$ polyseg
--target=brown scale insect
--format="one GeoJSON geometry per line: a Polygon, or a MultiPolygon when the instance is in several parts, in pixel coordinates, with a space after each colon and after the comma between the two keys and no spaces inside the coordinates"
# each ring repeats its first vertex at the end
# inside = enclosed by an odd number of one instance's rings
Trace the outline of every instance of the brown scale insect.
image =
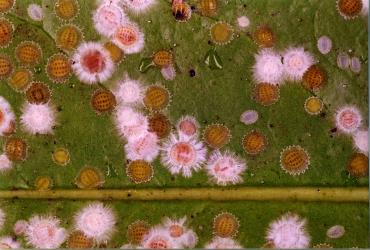
{"type": "Polygon", "coordinates": [[[91,104],[94,110],[99,113],[109,112],[113,110],[117,104],[116,101],[115,97],[111,91],[102,89],[99,89],[93,93],[91,100],[91,104]]]}
{"type": "Polygon", "coordinates": [[[218,0],[200,0],[198,3],[197,8],[201,14],[201,15],[206,16],[213,16],[217,14],[218,9],[219,5],[218,0]]]}
{"type": "Polygon", "coordinates": [[[337,2],[337,6],[338,10],[343,17],[347,19],[357,17],[360,13],[362,9],[363,5],[361,0],[338,0],[337,2]]]}
{"type": "Polygon", "coordinates": [[[126,171],[127,175],[130,179],[133,182],[137,184],[148,182],[152,179],[154,170],[150,163],[147,162],[142,160],[137,160],[133,161],[127,166],[126,171]]]}
{"type": "Polygon", "coordinates": [[[9,11],[14,5],[15,4],[15,0],[0,0],[0,13],[5,13],[9,11]]]}
{"type": "Polygon", "coordinates": [[[73,231],[69,236],[67,243],[67,247],[73,249],[79,249],[83,248],[84,249],[88,248],[92,248],[94,244],[93,239],[88,237],[81,231],[73,231]]]}
{"type": "Polygon", "coordinates": [[[165,115],[161,114],[155,114],[149,118],[149,127],[150,131],[155,133],[158,137],[159,138],[164,138],[168,136],[171,130],[171,123],[167,117],[165,115]]]}
{"type": "Polygon", "coordinates": [[[191,17],[191,8],[187,3],[183,2],[175,4],[172,7],[172,11],[173,15],[178,22],[184,22],[188,21],[191,17]]]}
{"type": "Polygon", "coordinates": [[[207,126],[205,130],[204,129],[203,137],[204,141],[212,148],[217,149],[222,147],[228,143],[230,141],[231,137],[230,131],[226,126],[219,124],[213,124],[208,126],[207,126]]]}
{"type": "Polygon", "coordinates": [[[244,149],[247,154],[256,155],[264,151],[267,145],[267,138],[260,132],[256,131],[252,131],[244,136],[242,140],[242,145],[244,149]]]}
{"type": "Polygon", "coordinates": [[[282,151],[280,158],[280,163],[283,170],[289,174],[294,175],[298,175],[304,173],[307,169],[310,162],[309,157],[307,153],[302,147],[298,146],[290,146],[282,151]]]}
{"type": "Polygon", "coordinates": [[[104,183],[104,177],[102,173],[99,170],[92,167],[84,167],[79,173],[79,174],[76,179],[76,184],[79,188],[84,189],[94,189],[99,187],[103,185],[104,183]]]}
{"type": "Polygon", "coordinates": [[[239,222],[238,220],[233,214],[229,213],[221,213],[214,218],[213,226],[213,230],[214,234],[218,236],[223,238],[230,237],[234,237],[238,232],[239,226],[239,222]]]}
{"type": "Polygon", "coordinates": [[[77,1],[75,0],[58,0],[55,4],[55,12],[58,17],[64,20],[68,20],[72,19],[77,15],[79,11],[79,7],[77,1]]]}
{"type": "Polygon", "coordinates": [[[171,52],[165,50],[161,50],[154,53],[153,57],[153,61],[155,65],[159,67],[163,67],[168,66],[172,64],[173,57],[171,52]]]}
{"type": "Polygon", "coordinates": [[[29,70],[20,68],[21,69],[17,69],[13,72],[8,81],[8,83],[14,90],[18,92],[22,92],[26,90],[30,83],[32,79],[32,74],[29,70]]]}
{"type": "Polygon", "coordinates": [[[303,76],[303,85],[306,89],[316,91],[314,90],[318,90],[323,87],[326,81],[326,73],[320,66],[316,65],[313,65],[307,69],[303,76]]]}
{"type": "Polygon", "coordinates": [[[0,18],[0,47],[5,47],[11,42],[13,35],[13,26],[11,22],[6,19],[2,18],[1,20],[0,18]]]}
{"type": "Polygon", "coordinates": [[[161,86],[157,85],[151,85],[153,86],[149,86],[145,93],[144,100],[144,104],[147,108],[152,110],[157,111],[164,109],[167,107],[170,101],[170,95],[167,89],[161,86]]]}
{"type": "Polygon", "coordinates": [[[3,79],[9,77],[13,70],[13,66],[9,57],[5,55],[0,55],[0,79],[3,79]]]}
{"type": "Polygon", "coordinates": [[[350,158],[350,159],[347,166],[347,170],[351,176],[358,177],[363,177],[367,176],[369,171],[368,168],[368,158],[365,154],[361,153],[354,153],[350,158]]]}
{"type": "Polygon", "coordinates": [[[274,34],[272,30],[268,26],[264,25],[263,26],[259,26],[255,31],[253,35],[253,36],[255,43],[261,47],[268,48],[273,47],[276,39],[274,34]]]}
{"type": "Polygon", "coordinates": [[[69,77],[72,71],[71,65],[70,61],[68,57],[62,54],[56,54],[49,58],[46,68],[46,71],[48,76],[51,80],[56,82],[61,83],[65,82],[69,77]]]}
{"type": "Polygon", "coordinates": [[[72,25],[65,25],[60,28],[57,32],[56,37],[56,43],[59,48],[66,50],[71,51],[75,49],[81,41],[83,36],[81,32],[76,26],[72,25]]]}
{"type": "Polygon", "coordinates": [[[5,136],[9,136],[14,133],[15,133],[16,129],[16,124],[15,120],[11,120],[8,128],[4,131],[3,130],[3,135],[5,136]]]}
{"type": "Polygon", "coordinates": [[[319,248],[330,249],[334,247],[327,243],[319,243],[321,244],[317,244],[312,247],[316,249],[317,248],[319,248]]]}
{"type": "Polygon", "coordinates": [[[16,49],[15,52],[16,57],[21,64],[30,66],[39,63],[42,57],[42,53],[41,49],[37,43],[29,41],[26,41],[19,44],[16,49]]]}
{"type": "Polygon", "coordinates": [[[140,244],[142,241],[144,236],[148,233],[150,229],[150,225],[146,221],[138,220],[129,225],[127,231],[127,238],[130,243],[136,245],[140,244]]]}
{"type": "Polygon", "coordinates": [[[275,247],[274,248],[274,243],[271,241],[269,241],[265,243],[261,248],[266,249],[274,249],[275,247]]]}
{"type": "Polygon", "coordinates": [[[26,142],[22,139],[21,138],[11,137],[13,138],[9,138],[6,142],[4,148],[5,153],[10,160],[13,161],[22,161],[26,159],[27,153],[27,146],[26,142]]]}
{"type": "Polygon", "coordinates": [[[40,82],[33,82],[30,87],[27,89],[26,94],[27,101],[32,104],[44,104],[48,102],[50,100],[51,94],[49,89],[48,86],[40,82]]]}
{"type": "Polygon", "coordinates": [[[259,83],[255,85],[253,93],[253,99],[258,103],[262,105],[267,106],[271,105],[275,103],[279,100],[279,87],[276,85],[271,84],[267,83],[259,83]]]}
{"type": "Polygon", "coordinates": [[[52,179],[48,176],[39,176],[35,181],[35,186],[36,190],[50,190],[52,188],[53,184],[53,183],[52,179]]]}
{"type": "Polygon", "coordinates": [[[121,62],[124,57],[124,53],[118,46],[111,42],[108,42],[104,44],[104,48],[108,51],[114,63],[118,63],[121,62]]]}

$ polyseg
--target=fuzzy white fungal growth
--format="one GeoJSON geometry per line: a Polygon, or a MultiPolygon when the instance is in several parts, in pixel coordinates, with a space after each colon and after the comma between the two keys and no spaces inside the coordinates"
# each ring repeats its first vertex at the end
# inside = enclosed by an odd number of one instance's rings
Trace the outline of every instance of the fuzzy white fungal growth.
{"type": "Polygon", "coordinates": [[[9,133],[10,132],[9,130],[11,126],[12,123],[15,122],[15,116],[12,110],[10,105],[6,99],[1,96],[0,97],[0,136],[3,136],[9,133]]]}
{"type": "Polygon", "coordinates": [[[80,45],[77,49],[72,59],[72,68],[74,72],[81,82],[88,84],[93,84],[99,82],[104,82],[110,78],[114,71],[114,65],[109,53],[101,44],[94,42],[87,42],[80,45]]]}
{"type": "Polygon", "coordinates": [[[0,231],[3,227],[6,219],[6,215],[3,209],[0,208],[0,231]]]}
{"type": "Polygon", "coordinates": [[[362,121],[362,117],[360,112],[357,107],[353,106],[345,106],[341,108],[336,112],[335,117],[336,125],[338,129],[339,130],[345,133],[352,133],[356,131],[360,126],[362,121]]]}
{"type": "Polygon", "coordinates": [[[301,47],[297,47],[295,48],[291,48],[287,49],[283,55],[283,61],[284,69],[285,73],[290,80],[294,81],[298,81],[302,80],[303,75],[307,69],[315,63],[315,61],[312,55],[306,51],[303,50],[305,49],[301,47]]]}
{"type": "Polygon", "coordinates": [[[30,18],[35,21],[42,21],[44,17],[44,15],[43,10],[41,6],[37,4],[30,4],[27,9],[27,12],[30,18]]]}
{"type": "Polygon", "coordinates": [[[3,173],[11,169],[13,165],[12,163],[6,155],[6,154],[2,153],[4,154],[0,154],[0,173],[3,173]]]}
{"type": "Polygon", "coordinates": [[[163,225],[168,231],[174,242],[183,248],[194,248],[198,241],[198,237],[197,236],[193,230],[189,229],[185,226],[186,222],[186,217],[184,217],[180,219],[173,219],[166,217],[165,217],[163,221],[163,225]]]}
{"type": "Polygon", "coordinates": [[[195,140],[195,139],[182,136],[183,135],[178,136],[171,134],[167,142],[165,142],[162,148],[162,152],[161,159],[163,165],[167,167],[171,174],[175,175],[180,173],[185,177],[191,177],[193,171],[197,171],[201,169],[201,165],[205,162],[207,150],[202,143],[195,140]]]}
{"type": "Polygon", "coordinates": [[[190,138],[195,137],[199,134],[199,128],[200,126],[198,122],[195,117],[188,115],[184,116],[182,116],[178,121],[176,127],[178,132],[181,136],[190,138]]]}
{"type": "Polygon", "coordinates": [[[266,240],[271,241],[276,248],[289,249],[293,249],[308,248],[310,241],[310,237],[306,231],[305,227],[306,225],[306,219],[301,219],[298,215],[287,213],[271,223],[267,232],[266,240]]]}
{"type": "Polygon", "coordinates": [[[133,12],[137,14],[139,14],[147,11],[153,7],[157,2],[157,0],[123,0],[123,4],[133,12]]]}
{"type": "Polygon", "coordinates": [[[55,119],[55,110],[51,105],[47,104],[34,104],[26,103],[22,110],[23,112],[20,118],[23,128],[28,132],[32,134],[49,134],[53,132],[53,127],[56,124],[55,119]]]}
{"type": "Polygon", "coordinates": [[[125,20],[127,19],[127,18],[122,9],[117,5],[113,3],[107,3],[99,6],[97,10],[95,12],[93,16],[93,18],[94,26],[98,33],[104,36],[110,37],[114,32],[119,25],[125,20]]]}
{"type": "Polygon", "coordinates": [[[256,83],[266,82],[272,84],[281,84],[284,79],[284,67],[282,63],[282,59],[280,55],[270,49],[262,49],[259,53],[254,56],[256,61],[253,67],[253,77],[256,83]]]}
{"type": "Polygon", "coordinates": [[[232,153],[229,152],[221,153],[217,150],[212,153],[207,163],[206,168],[207,172],[211,179],[213,181],[219,185],[237,184],[243,181],[241,175],[245,170],[247,168],[245,162],[241,159],[237,157],[232,153]]]}
{"type": "Polygon", "coordinates": [[[25,233],[28,226],[28,222],[24,220],[19,220],[14,224],[13,229],[13,231],[15,235],[19,236],[25,233]]]}
{"type": "Polygon", "coordinates": [[[136,249],[144,249],[140,246],[135,245],[128,243],[130,244],[125,244],[120,247],[120,249],[129,249],[127,250],[136,249]]]}
{"type": "Polygon", "coordinates": [[[28,244],[36,248],[51,249],[60,247],[67,238],[67,234],[66,230],[59,225],[60,221],[58,218],[50,216],[40,216],[36,215],[29,219],[29,224],[26,230],[25,235],[28,244]]]}
{"type": "Polygon", "coordinates": [[[21,248],[21,244],[15,240],[10,236],[2,236],[4,237],[0,237],[0,249],[17,249],[21,248]]]}
{"type": "Polygon", "coordinates": [[[116,218],[111,208],[108,207],[101,203],[92,203],[80,210],[74,217],[75,221],[75,229],[83,232],[86,236],[94,239],[98,243],[105,241],[110,239],[115,229],[116,218]]]}
{"type": "Polygon", "coordinates": [[[212,238],[211,241],[204,246],[205,249],[242,249],[243,247],[237,242],[231,238],[224,238],[217,236],[216,236],[212,238]]]}
{"type": "Polygon", "coordinates": [[[119,106],[116,110],[115,115],[115,119],[116,127],[121,136],[125,137],[129,141],[135,140],[139,138],[144,136],[148,131],[149,126],[148,125],[148,121],[147,117],[129,107],[125,106],[119,106]]]}
{"type": "Polygon", "coordinates": [[[355,146],[359,151],[365,154],[368,154],[369,150],[368,147],[368,142],[369,138],[368,135],[368,131],[366,130],[358,130],[353,134],[353,138],[355,146]]]}
{"type": "Polygon", "coordinates": [[[112,37],[112,42],[118,46],[119,48],[123,50],[125,54],[132,54],[140,52],[144,47],[145,42],[144,37],[144,33],[141,32],[137,24],[136,24],[132,22],[123,22],[115,31],[112,37]]]}
{"type": "Polygon", "coordinates": [[[160,227],[154,227],[145,235],[142,241],[141,246],[145,249],[179,249],[182,247],[176,243],[171,236],[170,237],[169,231],[164,228],[160,227]]]}
{"type": "Polygon", "coordinates": [[[246,111],[242,113],[240,117],[240,121],[246,125],[250,125],[256,122],[258,122],[257,121],[259,117],[258,112],[255,110],[246,110],[246,111]]]}
{"type": "Polygon", "coordinates": [[[166,79],[165,80],[171,81],[175,79],[176,77],[176,71],[173,65],[172,64],[161,68],[161,72],[162,76],[166,79]]]}
{"type": "Polygon", "coordinates": [[[365,16],[366,17],[368,16],[369,10],[369,0],[362,0],[362,8],[361,15],[365,16]]]}
{"type": "Polygon", "coordinates": [[[239,27],[242,28],[246,28],[250,25],[250,21],[248,17],[246,16],[241,16],[237,18],[237,22],[239,27]]]}
{"type": "Polygon", "coordinates": [[[156,134],[151,132],[147,132],[144,136],[134,139],[128,141],[128,142],[125,146],[125,150],[127,159],[132,160],[144,160],[148,162],[151,162],[158,156],[159,152],[158,138],[156,134]]]}
{"type": "Polygon", "coordinates": [[[118,102],[124,105],[141,105],[143,101],[143,95],[144,97],[143,90],[144,92],[143,87],[139,80],[133,80],[126,76],[124,80],[118,82],[118,85],[113,92],[116,97],[118,102]]]}

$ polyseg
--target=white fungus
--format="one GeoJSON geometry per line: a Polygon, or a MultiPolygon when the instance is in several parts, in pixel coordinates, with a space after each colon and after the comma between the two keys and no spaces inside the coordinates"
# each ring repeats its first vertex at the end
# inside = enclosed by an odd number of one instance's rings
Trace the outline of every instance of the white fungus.
{"type": "Polygon", "coordinates": [[[239,27],[242,28],[246,28],[250,25],[250,21],[248,17],[246,16],[241,16],[237,18],[237,22],[239,27]]]}
{"type": "Polygon", "coordinates": [[[35,21],[42,21],[44,17],[44,15],[43,10],[41,6],[37,4],[30,4],[27,9],[27,12],[30,18],[35,21]]]}
{"type": "Polygon", "coordinates": [[[257,111],[253,110],[246,110],[246,111],[242,113],[240,117],[240,121],[246,125],[249,125],[254,123],[258,120],[259,116],[257,111]]]}

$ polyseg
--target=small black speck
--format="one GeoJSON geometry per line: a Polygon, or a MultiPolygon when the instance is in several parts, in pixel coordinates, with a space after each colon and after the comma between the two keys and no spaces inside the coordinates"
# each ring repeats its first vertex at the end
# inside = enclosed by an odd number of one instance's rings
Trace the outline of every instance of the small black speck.
{"type": "Polygon", "coordinates": [[[194,218],[194,215],[189,216],[192,218],[194,218]]]}
{"type": "Polygon", "coordinates": [[[212,43],[209,39],[208,42],[209,45],[212,44],[212,43]]]}
{"type": "Polygon", "coordinates": [[[192,12],[193,11],[197,8],[193,5],[191,7],[192,12]]]}
{"type": "Polygon", "coordinates": [[[324,112],[323,111],[320,115],[320,117],[325,118],[326,117],[326,113],[324,112]]]}
{"type": "Polygon", "coordinates": [[[274,128],[274,125],[273,124],[269,124],[270,129],[271,128],[274,128]]]}
{"type": "Polygon", "coordinates": [[[127,197],[131,197],[131,193],[129,193],[128,192],[127,197]]]}
{"type": "Polygon", "coordinates": [[[332,133],[333,133],[337,132],[337,128],[334,128],[329,131],[332,133]]]}
{"type": "Polygon", "coordinates": [[[58,106],[57,109],[58,112],[62,111],[62,107],[60,106],[58,106]]]}
{"type": "Polygon", "coordinates": [[[247,7],[245,3],[243,6],[245,9],[247,7]]]}
{"type": "Polygon", "coordinates": [[[194,69],[190,69],[189,72],[190,77],[194,77],[196,74],[196,73],[194,69]]]}

